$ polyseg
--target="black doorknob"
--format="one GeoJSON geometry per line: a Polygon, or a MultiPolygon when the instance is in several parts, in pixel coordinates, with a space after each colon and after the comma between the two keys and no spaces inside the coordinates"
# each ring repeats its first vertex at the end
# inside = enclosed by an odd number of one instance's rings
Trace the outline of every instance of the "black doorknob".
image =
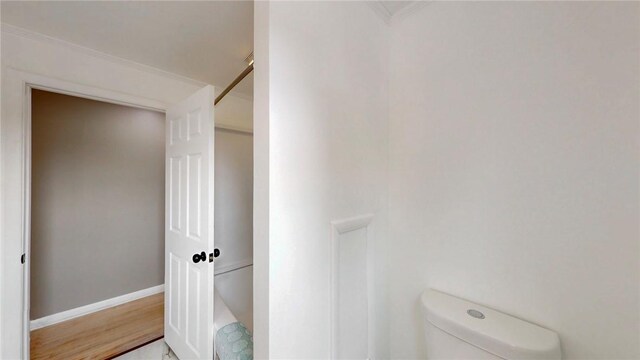
{"type": "Polygon", "coordinates": [[[204,251],[199,254],[194,254],[192,259],[194,263],[197,263],[201,261],[206,261],[206,254],[204,251]]]}
{"type": "MultiPolygon", "coordinates": [[[[194,263],[197,263],[201,261],[206,261],[206,254],[204,251],[199,254],[194,254],[192,258],[194,263]]],[[[220,250],[216,248],[215,248],[213,253],[209,253],[209,262],[213,262],[213,258],[219,256],[220,254],[220,250]]]]}
{"type": "Polygon", "coordinates": [[[209,262],[213,262],[214,258],[214,257],[218,257],[220,254],[220,253],[219,249],[215,248],[213,253],[210,253],[209,256],[209,262]]]}

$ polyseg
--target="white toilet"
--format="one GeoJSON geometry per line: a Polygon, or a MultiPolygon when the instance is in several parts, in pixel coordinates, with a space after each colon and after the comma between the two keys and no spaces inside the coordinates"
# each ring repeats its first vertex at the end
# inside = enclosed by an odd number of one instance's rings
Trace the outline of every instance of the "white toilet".
{"type": "Polygon", "coordinates": [[[557,333],[533,324],[477,304],[434,290],[426,290],[421,297],[426,335],[427,355],[428,360],[444,359],[519,360],[561,360],[560,340],[557,333]]]}

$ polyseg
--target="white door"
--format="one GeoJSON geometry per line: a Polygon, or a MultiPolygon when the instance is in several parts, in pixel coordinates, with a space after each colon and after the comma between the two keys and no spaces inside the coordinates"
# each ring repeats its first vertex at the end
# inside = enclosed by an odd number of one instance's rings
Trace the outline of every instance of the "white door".
{"type": "Polygon", "coordinates": [[[170,107],[166,114],[166,137],[165,256],[165,340],[181,360],[194,359],[213,360],[213,318],[214,270],[212,259],[214,248],[213,210],[214,206],[214,88],[208,85],[183,101],[170,107]]]}

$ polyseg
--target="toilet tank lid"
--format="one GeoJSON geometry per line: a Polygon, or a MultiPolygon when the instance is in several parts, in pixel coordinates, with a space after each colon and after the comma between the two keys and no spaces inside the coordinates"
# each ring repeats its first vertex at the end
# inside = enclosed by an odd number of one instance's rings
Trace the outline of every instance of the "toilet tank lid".
{"type": "Polygon", "coordinates": [[[460,339],[495,355],[508,359],[550,359],[557,360],[561,359],[560,341],[557,333],[539,326],[483,306],[429,288],[421,295],[421,302],[425,317],[428,322],[446,332],[460,339]]]}

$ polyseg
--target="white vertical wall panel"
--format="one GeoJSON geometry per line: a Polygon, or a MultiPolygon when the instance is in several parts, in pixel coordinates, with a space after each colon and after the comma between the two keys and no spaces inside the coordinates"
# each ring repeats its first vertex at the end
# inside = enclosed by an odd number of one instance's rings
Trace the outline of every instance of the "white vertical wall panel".
{"type": "Polygon", "coordinates": [[[374,289],[373,255],[370,242],[373,234],[371,223],[373,217],[372,213],[332,222],[332,233],[330,247],[330,325],[331,359],[368,359],[374,355],[373,338],[375,332],[374,289]]]}

